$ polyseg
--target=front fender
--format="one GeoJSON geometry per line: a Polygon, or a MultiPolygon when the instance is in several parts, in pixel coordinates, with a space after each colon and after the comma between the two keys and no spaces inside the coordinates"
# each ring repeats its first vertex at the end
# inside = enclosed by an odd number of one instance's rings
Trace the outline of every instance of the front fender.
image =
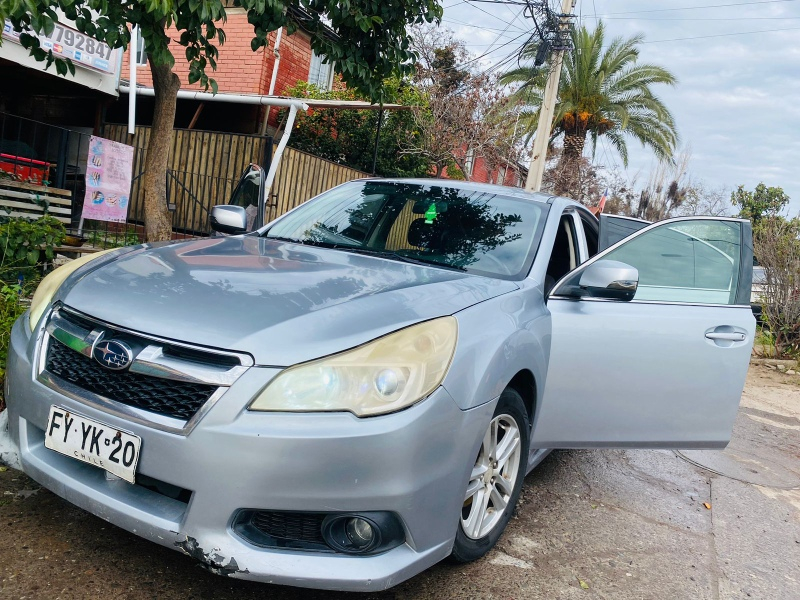
{"type": "Polygon", "coordinates": [[[516,374],[523,370],[529,370],[533,375],[535,385],[536,397],[540,397],[545,385],[550,348],[551,332],[551,320],[538,285],[525,285],[520,290],[474,305],[455,314],[459,325],[458,342],[452,366],[443,383],[444,386],[462,410],[468,410],[497,398],[516,374]]]}

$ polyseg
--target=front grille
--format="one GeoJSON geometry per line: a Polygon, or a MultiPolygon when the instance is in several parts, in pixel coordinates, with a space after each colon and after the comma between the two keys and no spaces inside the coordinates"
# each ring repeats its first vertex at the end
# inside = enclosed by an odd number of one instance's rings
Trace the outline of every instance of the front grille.
{"type": "Polygon", "coordinates": [[[49,372],[72,384],[90,392],[126,405],[182,420],[189,420],[215,392],[218,388],[211,385],[182,382],[123,371],[114,371],[104,368],[91,359],[71,349],[54,338],[50,338],[45,369],[49,372]]]}
{"type": "Polygon", "coordinates": [[[325,515],[314,513],[303,513],[256,511],[252,514],[251,525],[266,535],[277,539],[313,543],[326,544],[322,534],[322,525],[325,515]]]}

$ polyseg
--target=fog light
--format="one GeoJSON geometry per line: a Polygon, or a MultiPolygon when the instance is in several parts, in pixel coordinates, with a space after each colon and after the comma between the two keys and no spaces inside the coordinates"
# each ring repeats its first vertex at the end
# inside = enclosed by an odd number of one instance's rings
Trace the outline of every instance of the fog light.
{"type": "Polygon", "coordinates": [[[355,517],[348,519],[345,526],[345,531],[348,538],[355,548],[360,549],[368,547],[374,541],[374,532],[372,527],[369,522],[361,518],[355,517]]]}
{"type": "Polygon", "coordinates": [[[358,514],[329,514],[324,520],[322,526],[322,535],[329,547],[338,552],[357,555],[372,555],[389,550],[403,543],[405,539],[405,533],[398,518],[392,513],[380,511],[372,511],[358,514]]]}

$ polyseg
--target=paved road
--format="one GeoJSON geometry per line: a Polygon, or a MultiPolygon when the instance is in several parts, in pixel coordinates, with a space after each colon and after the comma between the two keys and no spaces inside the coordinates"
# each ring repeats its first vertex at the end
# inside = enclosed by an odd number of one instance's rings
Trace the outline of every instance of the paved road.
{"type": "Polygon", "coordinates": [[[483,560],[468,566],[441,565],[383,594],[353,596],[319,593],[234,581],[210,575],[186,557],[137,538],[73,507],[11,469],[0,473],[0,598],[141,598],[288,599],[343,598],[420,599],[424,598],[661,599],[704,599],[759,598],[774,600],[800,598],[800,380],[754,365],[750,373],[730,448],[723,453],[648,451],[563,451],[552,454],[525,482],[522,504],[497,549],[483,560]]]}

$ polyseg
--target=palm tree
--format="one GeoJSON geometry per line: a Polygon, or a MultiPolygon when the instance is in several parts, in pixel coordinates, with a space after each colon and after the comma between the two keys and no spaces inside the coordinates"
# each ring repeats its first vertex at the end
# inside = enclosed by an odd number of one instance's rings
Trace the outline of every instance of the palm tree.
{"type": "MultiPolygon", "coordinates": [[[[650,88],[655,84],[674,85],[677,81],[674,75],[662,67],[650,64],[637,64],[639,53],[637,46],[644,39],[640,35],[625,39],[617,36],[604,48],[604,26],[600,21],[595,30],[590,32],[585,26],[572,29],[571,34],[573,50],[565,53],[559,86],[552,139],[564,135],[562,161],[567,162],[582,157],[587,135],[591,137],[594,152],[599,137],[603,136],[618,151],[626,167],[628,158],[626,138],[632,137],[651,149],[660,160],[670,160],[676,145],[678,136],[672,114],[650,88]]],[[[522,57],[532,62],[530,66],[525,65],[504,74],[501,84],[521,84],[513,95],[524,107],[520,121],[530,139],[536,131],[541,103],[548,74],[547,67],[536,67],[532,64],[538,48],[534,44],[524,49],[522,57]]]]}

